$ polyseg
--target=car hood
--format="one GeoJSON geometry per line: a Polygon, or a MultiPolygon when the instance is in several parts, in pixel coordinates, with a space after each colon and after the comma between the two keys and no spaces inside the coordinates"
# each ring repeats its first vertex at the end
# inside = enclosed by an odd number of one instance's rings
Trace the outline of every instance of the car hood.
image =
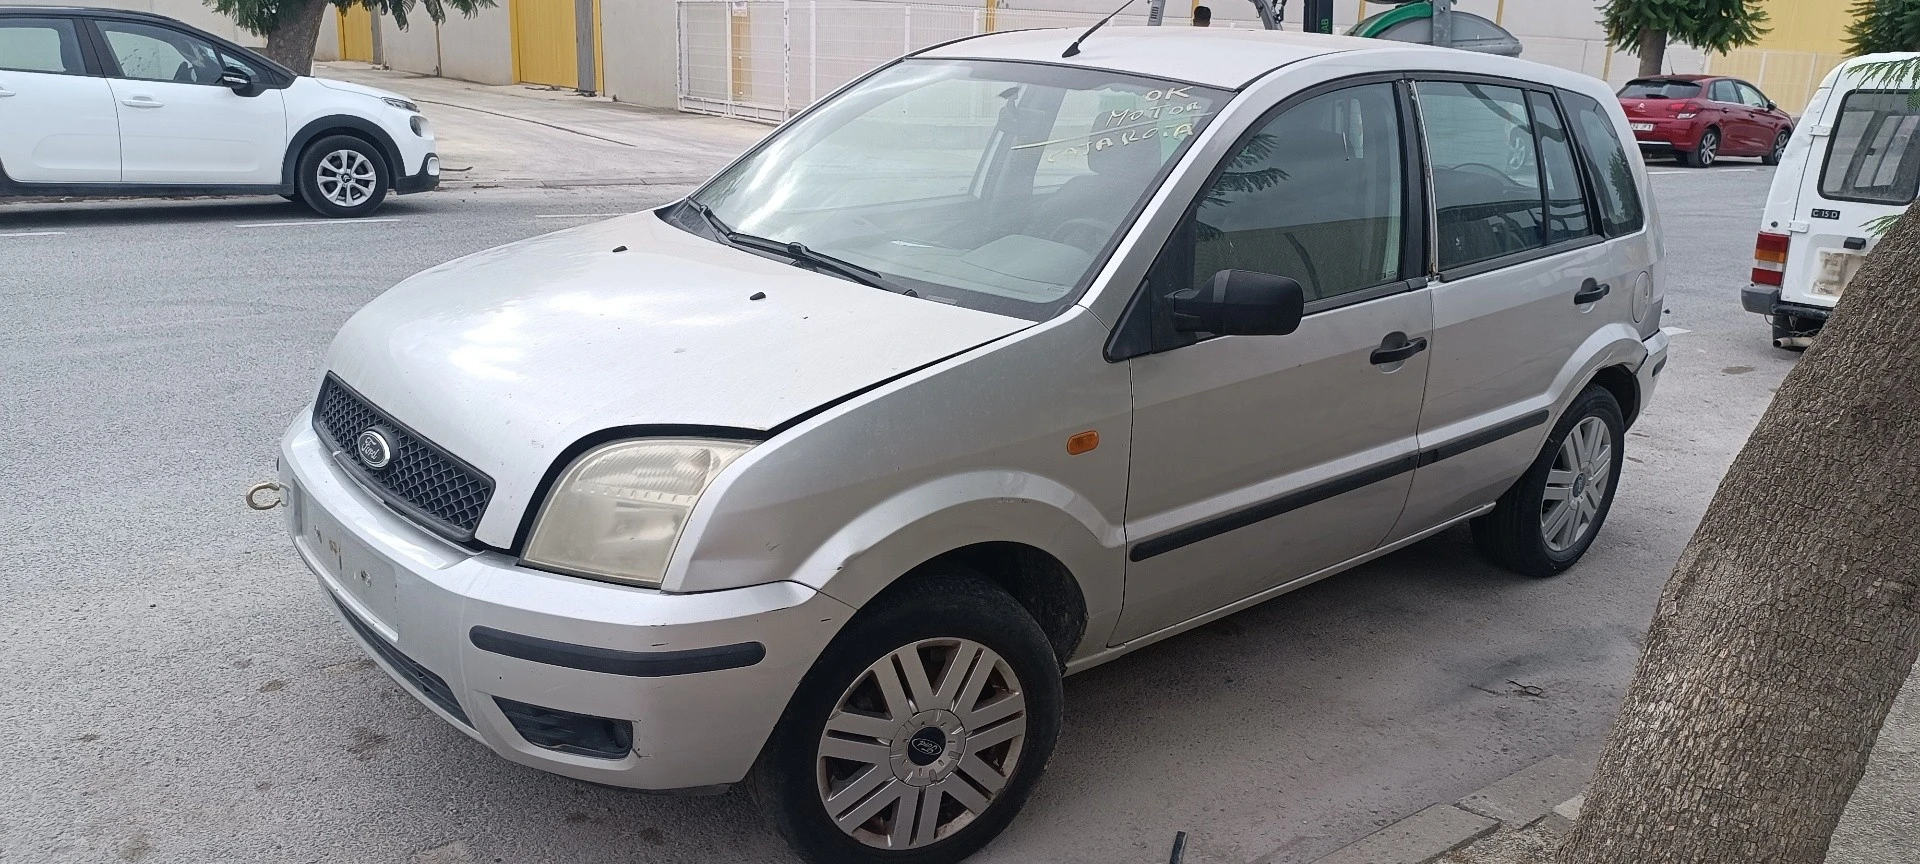
{"type": "Polygon", "coordinates": [[[634,434],[697,433],[703,427],[765,431],[836,399],[1030,326],[1028,321],[894,294],[771,260],[682,231],[645,212],[476,253],[410,277],[356,313],[334,339],[327,367],[382,411],[495,478],[497,495],[480,532],[486,542],[510,542],[511,531],[495,523],[496,510],[517,515],[552,462],[571,445],[590,435],[619,427],[655,427],[634,434]]]}
{"type": "Polygon", "coordinates": [[[350,82],[321,78],[313,78],[316,83],[333,90],[370,96],[376,98],[392,98],[412,101],[406,97],[394,92],[350,82]]]}

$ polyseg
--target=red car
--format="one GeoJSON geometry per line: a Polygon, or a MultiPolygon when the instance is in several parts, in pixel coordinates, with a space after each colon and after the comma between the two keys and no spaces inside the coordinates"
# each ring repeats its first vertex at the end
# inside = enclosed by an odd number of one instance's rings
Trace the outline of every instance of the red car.
{"type": "Polygon", "coordinates": [[[1705,75],[1672,75],[1631,80],[1617,93],[1644,156],[1671,156],[1692,167],[1708,167],[1724,156],[1759,157],[1767,165],[1777,165],[1791,133],[1792,119],[1754,86],[1738,79],[1705,75]]]}

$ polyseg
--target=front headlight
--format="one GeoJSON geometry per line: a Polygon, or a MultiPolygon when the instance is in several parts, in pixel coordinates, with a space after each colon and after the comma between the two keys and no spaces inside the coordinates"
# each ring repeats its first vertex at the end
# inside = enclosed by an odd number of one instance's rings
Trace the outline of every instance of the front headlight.
{"type": "Polygon", "coordinates": [[[414,113],[419,113],[419,107],[413,102],[403,99],[392,97],[381,97],[383,101],[393,107],[406,111],[414,113]]]}
{"type": "Polygon", "coordinates": [[[537,568],[658,588],[675,546],[698,499],[720,472],[753,446],[746,442],[699,439],[637,439],[603,445],[580,456],[565,470],[547,496],[524,551],[522,562],[537,568]]]}

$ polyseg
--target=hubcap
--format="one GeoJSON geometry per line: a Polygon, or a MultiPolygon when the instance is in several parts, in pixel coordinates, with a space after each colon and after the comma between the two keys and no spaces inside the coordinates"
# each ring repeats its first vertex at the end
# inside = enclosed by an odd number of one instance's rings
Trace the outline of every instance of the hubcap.
{"type": "Polygon", "coordinates": [[[886,849],[920,848],[952,835],[983,813],[1006,786],[1019,759],[1026,733],[1024,694],[1010,665],[993,650],[965,639],[931,639],[904,646],[870,665],[842,695],[820,739],[816,762],[818,790],[825,810],[842,831],[869,846],[886,849]]]}
{"type": "Polygon", "coordinates": [[[317,167],[317,184],[323,197],[332,203],[345,207],[353,207],[363,204],[373,196],[376,187],[377,175],[374,165],[365,155],[353,150],[338,150],[324,156],[317,167]]]}
{"type": "Polygon", "coordinates": [[[1558,553],[1574,548],[1592,530],[1606,497],[1613,455],[1610,429],[1601,418],[1589,416],[1580,421],[1561,444],[1547,479],[1540,520],[1542,536],[1549,550],[1558,553]]]}

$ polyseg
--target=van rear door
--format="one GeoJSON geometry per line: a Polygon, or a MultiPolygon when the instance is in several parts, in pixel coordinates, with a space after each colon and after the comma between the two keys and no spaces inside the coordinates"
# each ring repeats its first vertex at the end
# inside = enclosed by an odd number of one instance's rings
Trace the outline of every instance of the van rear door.
{"type": "Polygon", "coordinates": [[[1920,190],[1920,103],[1914,102],[1912,90],[1880,89],[1852,89],[1836,86],[1814,123],[1812,145],[1800,178],[1798,201],[1787,231],[1792,237],[1781,294],[1782,303],[1831,308],[1835,304],[1884,227],[1875,221],[1902,213],[1920,190]]]}

